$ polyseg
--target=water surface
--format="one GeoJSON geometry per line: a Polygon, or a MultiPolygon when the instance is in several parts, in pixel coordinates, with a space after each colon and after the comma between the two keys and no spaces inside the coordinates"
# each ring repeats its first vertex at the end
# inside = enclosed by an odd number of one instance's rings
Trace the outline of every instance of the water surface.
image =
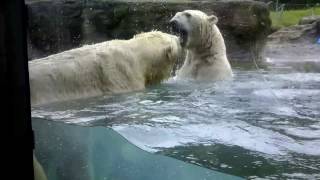
{"type": "MultiPolygon", "coordinates": [[[[161,85],[151,87],[143,91],[111,96],[107,96],[53,104],[34,108],[32,113],[34,117],[43,118],[89,126],[106,126],[111,127],[137,146],[148,151],[163,154],[204,167],[251,179],[265,178],[270,179],[288,178],[297,179],[320,179],[320,70],[313,67],[311,72],[309,62],[302,63],[298,62],[291,63],[284,60],[268,58],[270,65],[264,69],[257,70],[254,66],[234,66],[234,80],[215,83],[201,83],[177,81],[171,79],[161,85]]],[[[312,61],[313,64],[319,64],[319,61],[312,61]]]]}

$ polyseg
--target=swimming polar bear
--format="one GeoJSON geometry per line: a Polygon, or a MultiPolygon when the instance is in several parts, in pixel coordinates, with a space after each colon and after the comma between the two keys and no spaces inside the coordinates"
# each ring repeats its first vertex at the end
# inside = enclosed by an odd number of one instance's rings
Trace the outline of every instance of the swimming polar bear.
{"type": "Polygon", "coordinates": [[[32,105],[36,105],[81,98],[101,95],[105,94],[122,93],[131,91],[142,90],[148,85],[158,83],[169,77],[172,69],[180,53],[181,48],[178,37],[157,31],[142,33],[129,40],[116,40],[108,41],[92,45],[88,45],[43,58],[35,60],[29,62],[29,73],[31,97],[31,101],[32,105]]]}
{"type": "Polygon", "coordinates": [[[176,13],[174,17],[170,20],[170,24],[174,33],[178,34],[180,38],[181,45],[187,49],[187,53],[186,58],[183,65],[177,72],[177,79],[190,79],[202,81],[209,81],[224,80],[232,77],[232,70],[229,62],[226,55],[226,48],[225,43],[220,31],[216,25],[218,21],[217,17],[213,15],[209,16],[202,12],[197,10],[185,10],[185,11],[176,13]]]}

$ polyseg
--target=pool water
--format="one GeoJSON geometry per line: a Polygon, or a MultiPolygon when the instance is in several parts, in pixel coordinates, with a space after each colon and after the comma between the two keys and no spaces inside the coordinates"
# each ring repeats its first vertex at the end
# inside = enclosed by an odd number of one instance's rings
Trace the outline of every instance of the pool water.
{"type": "MultiPolygon", "coordinates": [[[[111,96],[106,96],[47,105],[33,108],[32,116],[42,118],[88,126],[104,126],[111,127],[137,146],[144,150],[169,156],[204,167],[251,179],[265,178],[270,179],[320,179],[320,69],[310,67],[309,63],[290,63],[276,59],[268,59],[269,65],[257,70],[254,65],[233,65],[234,75],[233,80],[213,83],[200,83],[185,81],[177,81],[172,79],[160,85],[151,87],[143,91],[111,96]]],[[[312,64],[318,64],[318,60],[312,64]]]]}

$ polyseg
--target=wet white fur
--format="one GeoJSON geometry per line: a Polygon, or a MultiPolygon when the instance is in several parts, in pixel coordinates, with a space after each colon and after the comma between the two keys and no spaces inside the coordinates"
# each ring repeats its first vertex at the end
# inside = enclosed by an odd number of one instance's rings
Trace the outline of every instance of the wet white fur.
{"type": "Polygon", "coordinates": [[[96,96],[106,94],[120,93],[145,89],[146,85],[160,82],[168,77],[177,58],[180,50],[179,39],[175,36],[157,31],[145,33],[140,34],[129,40],[113,40],[92,45],[88,45],[29,62],[29,67],[32,105],[44,104],[54,102],[96,96]]]}
{"type": "Polygon", "coordinates": [[[226,48],[224,40],[216,24],[218,22],[218,18],[214,15],[208,16],[204,13],[200,11],[196,10],[187,10],[182,12],[178,12],[172,19],[182,23],[185,28],[188,32],[188,39],[186,43],[187,55],[184,63],[182,67],[178,70],[177,75],[177,79],[191,79],[201,81],[212,81],[229,79],[233,76],[231,67],[226,55],[226,48]]]}

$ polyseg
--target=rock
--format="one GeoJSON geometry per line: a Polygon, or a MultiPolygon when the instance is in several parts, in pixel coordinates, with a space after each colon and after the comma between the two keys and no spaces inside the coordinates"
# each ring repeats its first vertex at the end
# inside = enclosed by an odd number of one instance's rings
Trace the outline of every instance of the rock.
{"type": "MultiPolygon", "coordinates": [[[[301,19],[299,24],[283,28],[269,35],[268,38],[267,44],[264,50],[264,55],[269,58],[276,59],[282,63],[290,64],[291,67],[294,62],[296,67],[306,67],[300,63],[308,62],[309,66],[315,68],[309,71],[319,70],[319,66],[314,64],[318,64],[320,53],[320,45],[315,43],[320,36],[320,20],[311,18],[307,17],[301,19]]],[[[311,67],[307,69],[312,69],[311,67]]]]}
{"type": "Polygon", "coordinates": [[[301,19],[298,25],[295,25],[283,28],[273,33],[268,36],[268,41],[274,43],[293,43],[308,42],[313,43],[317,40],[315,39],[320,36],[320,17],[319,15],[319,19],[315,18],[307,17],[301,19]]]}
{"type": "Polygon", "coordinates": [[[28,16],[29,20],[28,25],[28,39],[29,57],[30,59],[46,56],[55,53],[59,52],[79,46],[81,42],[82,28],[83,21],[82,16],[82,4],[78,1],[66,1],[62,3],[58,2],[50,1],[36,1],[31,3],[32,5],[28,6],[28,16]]]}
{"type": "Polygon", "coordinates": [[[267,5],[264,3],[253,1],[222,1],[200,2],[127,2],[105,1],[79,1],[75,0],[59,1],[35,1],[27,0],[29,12],[29,47],[30,45],[29,58],[31,59],[43,57],[49,54],[55,53],[86,44],[95,43],[112,39],[130,39],[135,33],[150,31],[155,29],[170,33],[168,22],[171,17],[177,12],[187,9],[197,9],[207,13],[217,15],[219,19],[218,26],[221,30],[226,42],[228,56],[230,61],[245,60],[249,60],[253,57],[258,57],[265,43],[267,36],[270,32],[271,22],[267,5]]]}
{"type": "Polygon", "coordinates": [[[319,15],[317,16],[307,16],[300,19],[299,24],[299,25],[312,24],[317,21],[320,21],[320,16],[319,15]]]}
{"type": "Polygon", "coordinates": [[[317,32],[316,23],[312,23],[314,24],[296,25],[292,26],[284,28],[283,28],[268,36],[269,41],[273,41],[274,43],[278,42],[279,43],[293,43],[299,41],[309,41],[316,38],[317,32]]]}

